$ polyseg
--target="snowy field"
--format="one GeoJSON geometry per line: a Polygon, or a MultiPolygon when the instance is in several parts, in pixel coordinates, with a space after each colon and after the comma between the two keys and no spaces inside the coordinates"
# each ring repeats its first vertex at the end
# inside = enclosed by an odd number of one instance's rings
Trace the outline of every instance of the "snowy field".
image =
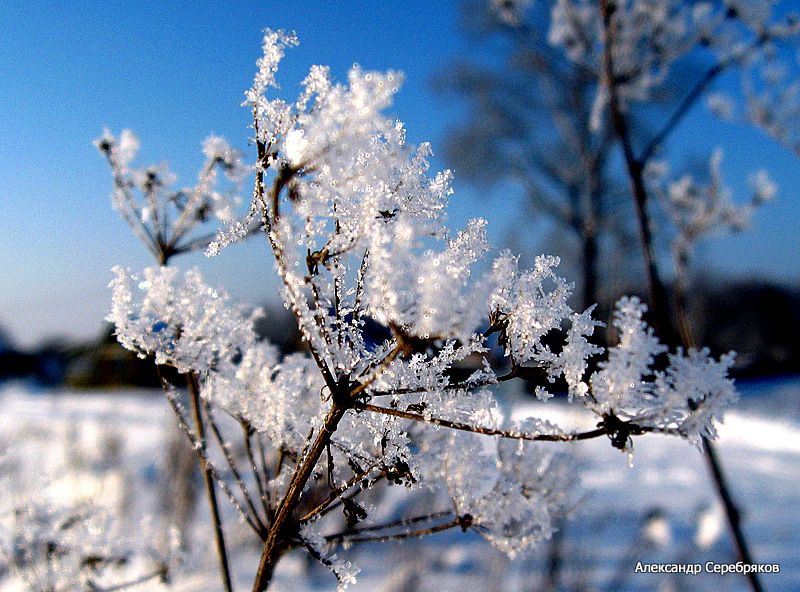
{"type": "MultiPolygon", "coordinates": [[[[475,533],[450,532],[420,541],[409,541],[341,551],[363,570],[351,590],[385,592],[416,590],[524,591],[545,589],[549,563],[556,557],[559,590],[747,590],[743,576],[709,574],[673,576],[634,573],[635,562],[654,563],[736,562],[701,454],[679,439],[653,435],[637,438],[631,467],[628,457],[601,440],[570,444],[583,463],[581,495],[570,520],[563,524],[555,541],[540,545],[527,555],[510,562],[475,533]]],[[[29,503],[75,507],[88,500],[99,502],[123,518],[115,530],[94,529],[98,537],[120,536],[151,553],[168,552],[170,539],[163,485],[168,444],[175,434],[174,420],[163,398],[151,392],[116,391],[109,393],[36,391],[18,383],[0,387],[0,530],[0,592],[28,589],[8,567],[9,554],[20,544],[19,508],[29,503]]],[[[780,565],[780,573],[762,575],[766,590],[800,590],[800,377],[739,385],[743,400],[722,426],[718,450],[740,507],[756,561],[780,565]]],[[[219,591],[202,499],[185,535],[191,544],[169,588],[153,579],[130,590],[219,591]]],[[[274,590],[336,590],[332,576],[299,554],[288,556],[280,565],[274,584],[274,590]]],[[[225,515],[238,589],[249,589],[259,550],[231,512],[225,515]]],[[[568,428],[593,427],[578,410],[551,402],[545,405],[513,405],[513,414],[545,416],[568,428]]],[[[396,504],[403,503],[404,490],[398,486],[390,491],[396,504]]],[[[145,562],[125,567],[131,574],[149,569],[145,562]]]]}

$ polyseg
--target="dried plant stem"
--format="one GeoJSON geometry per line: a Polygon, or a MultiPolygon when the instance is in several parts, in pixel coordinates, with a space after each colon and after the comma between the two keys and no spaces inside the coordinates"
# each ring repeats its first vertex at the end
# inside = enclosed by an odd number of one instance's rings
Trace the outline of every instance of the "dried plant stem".
{"type": "Polygon", "coordinates": [[[252,439],[253,429],[246,423],[242,423],[245,447],[251,471],[259,493],[259,497],[268,522],[271,518],[270,499],[267,483],[270,477],[266,472],[266,464],[264,464],[264,474],[262,475],[259,470],[252,446],[252,439]]]}
{"type": "MultiPolygon", "coordinates": [[[[205,455],[202,458],[204,482],[213,524],[215,540],[220,563],[220,570],[224,588],[226,592],[232,592],[232,584],[224,536],[219,508],[214,487],[214,480],[210,466],[205,455]]],[[[200,390],[197,378],[193,373],[188,373],[187,381],[197,433],[198,443],[204,453],[206,452],[206,439],[200,401],[200,390]]]]}
{"type": "MultiPolygon", "coordinates": [[[[431,424],[451,429],[486,435],[519,440],[536,441],[565,442],[587,440],[607,435],[611,436],[616,432],[604,424],[596,429],[583,432],[553,434],[541,433],[530,433],[513,430],[505,430],[474,425],[469,423],[454,421],[436,417],[363,403],[356,403],[355,409],[388,415],[404,419],[431,424]]],[[[670,430],[630,424],[624,424],[630,429],[630,434],[635,435],[650,432],[668,433],[670,430]]]]}
{"type": "MultiPolygon", "coordinates": [[[[719,497],[722,502],[728,524],[739,559],[747,564],[753,564],[753,558],[749,548],[748,542],[741,525],[740,512],[732,496],[729,484],[717,454],[715,445],[707,437],[702,439],[706,462],[719,497]]],[[[695,342],[688,316],[688,284],[687,277],[688,261],[680,258],[676,267],[676,312],[681,333],[683,344],[686,348],[695,347],[695,342]]],[[[747,575],[752,592],[762,592],[763,588],[757,574],[749,571],[747,575]]]]}
{"type": "Polygon", "coordinates": [[[638,225],[640,244],[644,261],[647,284],[650,297],[653,322],[657,334],[668,343],[674,343],[675,339],[670,320],[667,290],[660,276],[653,250],[653,241],[650,217],[647,209],[649,200],[644,179],[644,163],[636,157],[628,123],[621,106],[618,93],[616,75],[613,58],[613,49],[616,33],[616,22],[614,18],[615,5],[612,0],[602,0],[600,6],[605,33],[605,40],[603,56],[603,78],[608,90],[611,125],[622,146],[625,164],[629,176],[638,225]]]}
{"type": "Polygon", "coordinates": [[[445,511],[437,512],[415,517],[399,519],[394,521],[378,525],[366,526],[350,529],[346,532],[326,536],[326,540],[330,542],[335,541],[342,540],[349,537],[359,535],[364,533],[403,527],[422,522],[431,521],[452,516],[453,510],[447,510],[445,511]]]}
{"type": "Polygon", "coordinates": [[[291,543],[287,527],[291,522],[291,515],[295,508],[302,492],[319,459],[327,447],[333,434],[346,411],[346,407],[340,405],[335,396],[331,407],[326,416],[322,426],[304,458],[298,463],[292,476],[287,490],[278,507],[266,538],[253,587],[253,592],[263,592],[267,587],[272,577],[275,566],[281,555],[291,543]]]}
{"type": "Polygon", "coordinates": [[[167,569],[166,566],[160,567],[154,571],[143,575],[132,580],[106,587],[102,587],[89,581],[87,585],[90,592],[116,592],[118,591],[136,587],[149,581],[158,578],[164,578],[167,573],[167,569]]]}
{"type": "Polygon", "coordinates": [[[257,525],[262,536],[266,533],[266,527],[261,519],[253,501],[252,497],[242,476],[237,464],[230,451],[229,446],[224,437],[215,419],[210,406],[207,402],[203,401],[203,406],[206,412],[208,419],[208,423],[211,428],[231,472],[245,501],[245,503],[250,510],[253,520],[257,525]]]}
{"type": "MultiPolygon", "coordinates": [[[[616,28],[614,13],[616,8],[613,0],[601,0],[600,6],[605,34],[603,58],[603,73],[609,94],[609,107],[613,129],[621,143],[633,194],[646,270],[654,323],[662,339],[669,345],[675,345],[680,340],[672,329],[669,300],[666,288],[660,278],[656,261],[653,255],[649,216],[647,210],[649,198],[644,180],[644,169],[647,161],[635,156],[630,135],[630,129],[622,111],[619,99],[613,59],[616,28]]],[[[703,436],[707,462],[718,493],[723,503],[734,543],[741,561],[752,565],[752,559],[746,539],[740,525],[739,514],[732,500],[730,490],[712,444],[703,436]]],[[[711,68],[696,86],[690,92],[667,123],[646,148],[643,158],[648,160],[699,98],[707,87],[724,69],[727,64],[722,64],[711,68]]],[[[763,590],[756,573],[751,571],[747,575],[752,591],[759,592],[763,590]]],[[[687,338],[688,326],[683,318],[683,343],[686,348],[693,344],[691,338],[687,338]]],[[[760,37],[753,49],[766,41],[760,37]]]]}
{"type": "Polygon", "coordinates": [[[338,499],[349,489],[357,483],[368,476],[374,470],[378,467],[381,461],[379,461],[355,475],[342,485],[329,493],[328,497],[311,510],[310,510],[299,520],[302,522],[308,521],[322,512],[332,503],[338,499]]]}
{"type": "Polygon", "coordinates": [[[358,536],[350,537],[345,534],[337,535],[330,537],[325,537],[331,542],[335,542],[351,544],[367,543],[386,542],[404,540],[410,538],[417,538],[437,533],[456,527],[462,526],[462,520],[457,517],[445,523],[429,527],[397,533],[385,535],[371,536],[358,536]]]}

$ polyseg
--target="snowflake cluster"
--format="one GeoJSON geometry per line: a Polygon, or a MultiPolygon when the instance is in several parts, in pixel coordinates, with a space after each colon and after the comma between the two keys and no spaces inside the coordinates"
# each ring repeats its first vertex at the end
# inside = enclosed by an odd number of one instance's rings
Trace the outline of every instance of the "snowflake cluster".
{"type": "MultiPolygon", "coordinates": [[[[284,51],[298,42],[290,33],[267,31],[258,72],[245,100],[254,115],[257,154],[254,199],[241,229],[260,213],[282,283],[284,303],[295,315],[308,351],[283,357],[273,346],[257,339],[252,325],[257,313],[231,304],[224,291],[207,286],[196,269],[183,274],[173,267],[151,267],[140,276],[116,268],[111,319],[123,346],[200,378],[202,397],[260,436],[279,459],[276,469],[257,482],[265,504],[286,497],[294,508],[291,545],[302,546],[334,571],[343,587],[354,579],[354,570],[336,557],[327,508],[340,504],[350,527],[369,516],[371,507],[354,500],[358,492],[380,482],[401,483],[413,490],[422,486],[448,496],[454,518],[448,525],[474,529],[512,556],[551,535],[554,515],[565,512],[576,477],[566,455],[554,453],[552,440],[573,440],[575,435],[535,418],[510,426],[497,408],[492,388],[499,382],[539,370],[549,386],[563,378],[572,400],[598,416],[598,434],[627,449],[630,436],[652,431],[675,433],[693,441],[715,435],[714,423],[736,394],[727,373],[732,358],[712,359],[706,351],[674,352],[662,363],[666,351],[643,321],[644,306],[635,299],[620,300],[614,322],[620,342],[606,352],[591,340],[599,321],[569,306],[572,286],[557,274],[558,258],[540,256],[529,270],[519,270],[517,258],[506,252],[492,255],[483,220],[471,220],[462,231],[452,232],[443,224],[451,173],[429,174],[430,146],[409,147],[402,124],[384,114],[400,84],[400,74],[350,70],[347,85],[332,81],[327,67],[313,66],[295,102],[269,98],[284,51]],[[504,351],[499,363],[492,354],[495,336],[504,351]]],[[[121,139],[100,140],[121,179],[127,179],[135,141],[125,133],[121,139]]],[[[209,161],[226,163],[233,153],[225,142],[213,137],[204,146],[209,161]]],[[[242,235],[232,227],[219,234],[208,255],[242,235]]],[[[661,76],[644,61],[637,85],[647,88],[646,76],[661,76]]],[[[684,33],[673,26],[663,31],[665,47],[684,33]]],[[[553,396],[541,384],[536,393],[542,400],[553,396]]],[[[264,516],[278,521],[280,505],[264,516]]],[[[667,19],[669,10],[652,5],[667,19]]]]}

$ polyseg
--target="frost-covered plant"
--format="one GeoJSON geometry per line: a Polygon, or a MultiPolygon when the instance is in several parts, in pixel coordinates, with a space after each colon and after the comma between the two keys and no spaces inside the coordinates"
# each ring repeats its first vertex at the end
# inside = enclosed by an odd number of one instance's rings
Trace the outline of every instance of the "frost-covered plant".
{"type": "Polygon", "coordinates": [[[102,591],[123,590],[145,584],[152,590],[166,589],[183,558],[179,545],[179,533],[174,529],[170,529],[169,540],[162,544],[148,520],[135,523],[123,514],[111,498],[126,484],[112,472],[107,484],[92,483],[90,474],[76,476],[69,473],[60,480],[43,464],[38,471],[31,471],[25,451],[15,448],[0,452],[0,577],[6,590],[22,586],[33,592],[102,591]],[[77,484],[92,492],[76,492],[77,484]],[[81,482],[64,484],[65,479],[71,478],[81,482]]]}
{"type": "MultiPolygon", "coordinates": [[[[129,130],[123,130],[118,138],[106,130],[95,142],[96,147],[107,158],[114,176],[113,206],[162,265],[173,255],[198,249],[205,249],[211,236],[199,234],[198,229],[212,217],[227,223],[234,219],[234,206],[238,201],[236,190],[248,172],[241,160],[241,155],[221,137],[209,136],[203,143],[204,162],[195,187],[175,188],[176,177],[165,164],[137,168],[132,166],[139,149],[139,139],[129,130]],[[228,186],[223,186],[222,180],[227,178],[228,186]]],[[[241,228],[240,232],[246,235],[247,229],[241,228]]]]}
{"type": "Polygon", "coordinates": [[[707,237],[726,232],[737,232],[746,228],[754,211],[775,196],[777,188],[766,170],[759,170],[748,177],[751,199],[743,205],[736,205],[731,198],[731,192],[724,183],[721,167],[723,152],[719,147],[713,152],[708,165],[708,179],[706,183],[699,182],[693,175],[685,174],[675,181],[669,178],[667,167],[664,163],[652,163],[647,172],[648,190],[658,199],[669,216],[675,232],[672,241],[672,252],[675,269],[674,292],[676,318],[683,343],[687,346],[694,346],[694,341],[688,319],[689,268],[692,254],[697,244],[707,237]]]}
{"type": "Polygon", "coordinates": [[[673,253],[677,268],[676,275],[679,279],[685,277],[689,259],[697,243],[709,235],[726,231],[737,232],[746,228],[754,210],[773,198],[778,190],[767,171],[763,169],[751,174],[747,180],[752,195],[748,204],[736,205],[731,198],[731,192],[725,184],[721,169],[723,151],[718,147],[713,153],[708,163],[708,183],[702,184],[694,176],[686,174],[675,180],[669,180],[665,170],[656,164],[652,166],[648,180],[652,193],[657,196],[668,214],[676,233],[672,241],[673,253]]]}
{"type": "Polygon", "coordinates": [[[91,590],[122,590],[146,583],[163,588],[156,583],[168,584],[180,559],[178,539],[174,538],[168,552],[150,545],[155,538],[146,528],[135,534],[123,532],[112,510],[94,504],[74,505],[60,505],[57,500],[45,499],[34,501],[28,501],[3,520],[4,533],[0,550],[10,569],[33,592],[44,592],[91,590]]]}
{"type": "Polygon", "coordinates": [[[483,220],[473,220],[457,233],[444,224],[450,173],[429,174],[430,146],[411,147],[402,123],[384,114],[399,86],[400,74],[350,70],[346,84],[333,81],[327,68],[312,67],[294,103],[269,97],[284,50],[298,42],[292,34],[267,30],[254,86],[246,93],[246,105],[252,108],[256,154],[253,198],[248,215],[221,230],[206,252],[215,256],[258,217],[282,285],[283,302],[293,312],[307,351],[284,357],[254,334],[252,313],[230,303],[224,291],[206,286],[198,272],[153,266],[140,275],[116,269],[111,320],[123,345],[187,375],[191,389],[199,394],[227,465],[224,469],[211,458],[196,405],[194,428],[171,385],[166,393],[211,475],[264,545],[253,589],[265,590],[282,555],[300,547],[333,571],[343,589],[354,580],[357,569],[341,556],[349,545],[427,535],[453,528],[476,531],[512,556],[551,536],[553,519],[567,508],[576,475],[567,455],[553,450],[555,443],[606,437],[619,449],[630,451],[633,437],[649,432],[675,434],[696,442],[699,434],[714,436],[714,422],[735,394],[727,372],[731,359],[713,360],[706,351],[674,352],[665,366],[655,360],[665,349],[642,320],[644,308],[635,298],[619,301],[616,320],[620,342],[606,352],[589,341],[597,324],[590,311],[574,312],[568,304],[572,286],[556,274],[558,258],[540,256],[531,270],[519,270],[517,259],[508,253],[491,254],[483,220]],[[564,378],[572,400],[597,417],[597,428],[576,434],[534,417],[511,424],[498,409],[492,390],[501,382],[529,377],[538,372],[544,378],[536,392],[542,400],[551,396],[546,387],[564,378]],[[373,505],[374,493],[392,482],[407,487],[411,496],[423,490],[437,492],[441,505],[429,513],[384,521],[373,505]],[[240,423],[248,469],[241,470],[212,415],[219,408],[240,423]],[[493,366],[489,354],[494,334],[506,354],[501,366],[493,366]],[[593,372],[590,359],[602,360],[593,372]]]}
{"type": "MultiPolygon", "coordinates": [[[[601,135],[610,127],[622,150],[635,204],[655,325],[669,342],[679,340],[672,334],[669,299],[654,252],[649,210],[654,201],[643,172],[653,168],[655,158],[663,158],[664,147],[694,107],[704,101],[710,110],[723,119],[746,120],[797,152],[798,86],[796,82],[796,50],[800,33],[800,19],[783,4],[770,1],[730,0],[697,2],[641,0],[553,0],[549,26],[549,42],[589,73],[595,85],[586,89],[594,95],[592,129],[601,135]],[[653,106],[676,94],[662,123],[656,123],[651,131],[642,128],[638,121],[655,121],[653,106]],[[713,87],[723,76],[728,78],[725,93],[713,87]],[[685,67],[699,69],[699,73],[686,75],[685,67]],[[738,88],[732,82],[735,74],[742,80],[738,88]]],[[[686,249],[686,233],[708,232],[713,225],[728,225],[731,221],[718,218],[711,224],[706,212],[687,212],[694,220],[687,220],[684,205],[678,225],[678,249],[686,249]],[[696,225],[698,213],[702,218],[702,230],[696,225]]],[[[686,195],[689,179],[684,179],[684,186],[674,188],[686,195]]]]}

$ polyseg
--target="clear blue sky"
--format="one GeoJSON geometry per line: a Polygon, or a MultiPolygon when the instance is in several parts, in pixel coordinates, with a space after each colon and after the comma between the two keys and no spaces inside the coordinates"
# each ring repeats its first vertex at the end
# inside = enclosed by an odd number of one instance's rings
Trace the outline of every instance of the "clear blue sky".
{"type": "MultiPolygon", "coordinates": [[[[107,308],[109,269],[116,263],[139,269],[151,261],[110,207],[110,175],[91,142],[106,126],[116,133],[128,126],[141,138],[140,163],[168,161],[184,182],[190,183],[201,161],[200,143],[210,132],[222,135],[246,150],[248,112],[238,106],[253,76],[263,27],[294,29],[302,44],[288,54],[279,77],[286,95],[291,98],[310,64],[329,64],[340,79],[354,61],[369,69],[399,69],[407,78],[393,111],[406,123],[412,143],[430,139],[437,150],[447,125],[459,119],[459,106],[448,104],[430,90],[431,78],[453,58],[471,49],[460,30],[459,2],[312,2],[280,1],[178,2],[48,2],[6,0],[0,4],[0,228],[0,322],[22,346],[58,334],[85,337],[97,334],[107,308]]],[[[800,257],[793,238],[800,228],[799,161],[759,135],[734,126],[721,126],[699,113],[692,122],[701,130],[686,143],[699,150],[709,138],[728,147],[725,171],[737,187],[752,168],[769,167],[780,186],[779,199],[759,214],[749,234],[715,241],[703,251],[703,262],[711,268],[743,274],[753,273],[791,283],[800,277],[800,257]]],[[[227,252],[208,266],[211,280],[226,285],[235,296],[253,302],[273,297],[272,265],[260,241],[227,252]]],[[[457,226],[472,215],[489,218],[494,239],[501,240],[511,231],[508,201],[481,200],[471,188],[457,182],[452,224],[457,226]]],[[[198,257],[183,260],[180,265],[207,264],[198,257]]]]}

